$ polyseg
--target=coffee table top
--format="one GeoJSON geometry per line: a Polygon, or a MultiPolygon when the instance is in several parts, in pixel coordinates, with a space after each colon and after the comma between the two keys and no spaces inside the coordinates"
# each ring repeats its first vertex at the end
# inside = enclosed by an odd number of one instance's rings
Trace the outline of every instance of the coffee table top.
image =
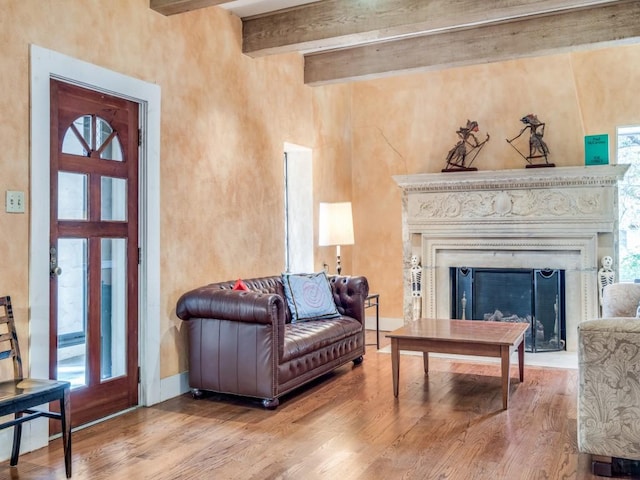
{"type": "Polygon", "coordinates": [[[512,345],[521,337],[530,325],[525,322],[504,322],[465,320],[439,319],[418,319],[385,335],[389,338],[440,340],[506,345],[512,345]]]}

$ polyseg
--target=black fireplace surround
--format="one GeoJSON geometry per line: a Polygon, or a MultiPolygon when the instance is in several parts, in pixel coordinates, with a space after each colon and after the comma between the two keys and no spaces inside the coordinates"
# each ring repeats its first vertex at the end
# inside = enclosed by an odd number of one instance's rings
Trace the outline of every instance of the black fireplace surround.
{"type": "Polygon", "coordinates": [[[535,269],[450,267],[451,287],[451,318],[473,320],[521,322],[530,323],[525,337],[525,349],[529,352],[560,351],[565,349],[566,338],[565,325],[564,270],[535,269]]]}

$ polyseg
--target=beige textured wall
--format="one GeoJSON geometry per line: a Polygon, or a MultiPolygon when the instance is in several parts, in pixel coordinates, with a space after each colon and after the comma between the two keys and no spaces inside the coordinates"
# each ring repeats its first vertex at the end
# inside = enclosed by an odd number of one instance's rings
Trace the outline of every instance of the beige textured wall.
{"type": "MultiPolygon", "coordinates": [[[[283,144],[287,142],[313,147],[322,142],[314,154],[314,195],[349,198],[351,185],[349,157],[348,88],[312,89],[303,85],[303,62],[299,54],[253,59],[241,54],[241,20],[218,8],[208,8],[167,18],[149,9],[149,0],[4,0],[0,17],[0,111],[4,113],[0,125],[1,163],[0,190],[29,190],[29,44],[34,44],[159,85],[162,92],[161,133],[161,378],[187,370],[185,340],[181,321],[175,315],[175,303],[182,292],[208,282],[278,273],[283,270],[283,144]],[[333,185],[326,192],[320,187],[324,182],[333,185]],[[322,127],[316,137],[315,118],[322,127]]],[[[0,217],[0,237],[4,259],[0,281],[0,291],[13,294],[20,337],[26,347],[28,308],[29,214],[12,215],[1,212],[0,217]]]]}
{"type": "MultiPolygon", "coordinates": [[[[314,104],[314,117],[316,121],[315,145],[313,153],[314,157],[315,217],[318,217],[318,202],[339,202],[350,201],[352,196],[351,125],[351,86],[346,84],[329,86],[321,88],[313,88],[314,104]]],[[[323,268],[323,263],[328,264],[330,274],[335,273],[336,265],[336,247],[316,247],[315,258],[316,272],[323,268]]],[[[348,275],[360,273],[352,268],[352,257],[354,246],[342,246],[341,253],[342,273],[348,275]]],[[[317,231],[315,231],[314,246],[318,243],[317,231]]],[[[358,242],[359,238],[354,239],[358,242]]]]}
{"type": "MultiPolygon", "coordinates": [[[[161,330],[161,378],[187,370],[183,327],[175,315],[175,301],[185,290],[213,281],[278,273],[283,267],[283,216],[282,147],[287,142],[313,147],[314,202],[354,200],[356,246],[342,248],[344,272],[368,275],[372,290],[381,293],[382,317],[402,316],[400,193],[391,175],[441,170],[447,150],[456,142],[455,130],[469,118],[480,122],[480,136],[487,132],[493,137],[476,162],[480,169],[521,168],[524,164],[503,139],[518,133],[520,116],[534,111],[548,124],[546,138],[556,165],[579,165],[582,161],[582,135],[597,133],[614,134],[616,125],[640,123],[640,112],[635,92],[640,80],[640,47],[635,46],[486,65],[344,85],[310,88],[303,85],[303,60],[297,55],[252,59],[240,53],[240,20],[215,7],[167,18],[150,10],[148,0],[4,0],[0,17],[0,92],[1,196],[7,190],[29,190],[29,44],[34,44],[160,85],[162,92],[161,159],[161,330]]],[[[11,215],[0,211],[0,242],[4,256],[0,278],[0,292],[12,293],[21,338],[27,338],[29,214],[11,215]]],[[[326,262],[334,270],[335,248],[323,247],[316,249],[316,268],[326,262]]]]}
{"type": "Polygon", "coordinates": [[[447,151],[458,141],[455,131],[469,119],[479,121],[479,141],[489,132],[491,138],[472,165],[482,170],[525,168],[526,162],[504,141],[518,134],[522,126],[518,119],[532,112],[547,124],[544,138],[551,151],[550,161],[559,166],[584,165],[583,135],[609,133],[611,151],[614,155],[616,126],[640,124],[640,102],[637,95],[637,86],[640,81],[640,46],[635,45],[468,67],[357,83],[353,85],[352,135],[353,199],[356,206],[356,234],[364,240],[354,247],[354,270],[369,277],[371,290],[381,293],[381,317],[402,318],[402,268],[408,266],[409,258],[403,260],[401,230],[401,193],[391,176],[409,174],[438,172],[445,166],[447,151]]]}

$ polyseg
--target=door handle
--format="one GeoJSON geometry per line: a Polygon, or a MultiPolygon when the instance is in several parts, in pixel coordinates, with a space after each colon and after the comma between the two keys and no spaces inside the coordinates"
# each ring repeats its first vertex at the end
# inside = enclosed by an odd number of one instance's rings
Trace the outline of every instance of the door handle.
{"type": "Polygon", "coordinates": [[[51,247],[50,250],[50,276],[53,277],[61,276],[62,270],[58,265],[57,262],[57,251],[55,247],[51,247]]]}

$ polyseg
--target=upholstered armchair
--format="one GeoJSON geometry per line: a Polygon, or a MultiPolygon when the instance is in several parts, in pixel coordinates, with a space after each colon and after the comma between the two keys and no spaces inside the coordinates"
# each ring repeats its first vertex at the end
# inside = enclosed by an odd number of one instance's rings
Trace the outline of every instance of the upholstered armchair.
{"type": "Polygon", "coordinates": [[[579,378],[577,421],[578,445],[579,451],[592,454],[593,472],[599,475],[610,475],[616,472],[617,466],[625,462],[611,459],[640,460],[640,319],[635,318],[640,298],[640,284],[626,283],[617,283],[605,287],[603,293],[603,318],[583,322],[578,325],[578,344],[579,378]]]}

